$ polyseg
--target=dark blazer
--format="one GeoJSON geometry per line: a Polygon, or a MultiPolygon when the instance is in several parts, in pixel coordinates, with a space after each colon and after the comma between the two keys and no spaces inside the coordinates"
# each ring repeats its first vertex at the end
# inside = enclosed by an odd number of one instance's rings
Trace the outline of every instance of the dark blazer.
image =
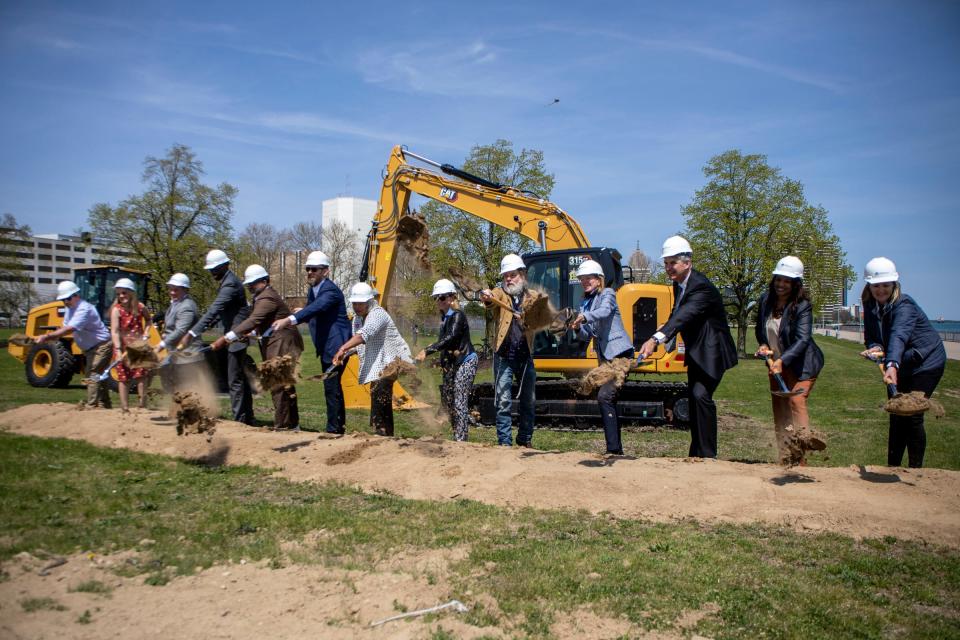
{"type": "Polygon", "coordinates": [[[315,346],[317,356],[324,362],[331,362],[337,351],[352,335],[352,329],[346,313],[345,299],[339,287],[329,279],[325,279],[320,283],[318,295],[314,296],[313,287],[308,288],[307,305],[294,315],[298,324],[309,320],[310,333],[315,346]]]}
{"type": "Polygon", "coordinates": [[[942,339],[923,311],[910,296],[902,294],[896,302],[879,308],[874,301],[864,307],[864,322],[865,342],[867,347],[879,346],[884,349],[884,363],[895,363],[899,368],[918,373],[934,371],[944,367],[946,362],[946,354],[942,339]]]}
{"type": "Polygon", "coordinates": [[[446,370],[459,365],[465,357],[474,352],[468,320],[464,312],[458,309],[452,309],[453,313],[443,316],[437,341],[423,349],[428,355],[437,351],[441,351],[440,362],[441,367],[446,370]]]}
{"type": "MultiPolygon", "coordinates": [[[[247,307],[246,298],[242,282],[232,271],[228,270],[220,281],[217,296],[207,309],[204,315],[190,329],[195,335],[199,336],[218,321],[224,333],[228,332],[237,320],[236,315],[247,307]]],[[[247,344],[241,340],[230,345],[229,350],[234,351],[243,350],[247,344]]]]}
{"type": "MultiPolygon", "coordinates": [[[[794,311],[793,304],[787,305],[783,312],[778,334],[783,351],[781,357],[782,364],[791,370],[800,381],[817,377],[824,364],[824,355],[813,339],[813,306],[808,300],[801,300],[794,311]]],[[[773,311],[774,304],[768,304],[768,292],[762,295],[759,302],[755,333],[758,344],[769,344],[765,323],[773,311]]]]}
{"type": "MultiPolygon", "coordinates": [[[[736,365],[738,360],[736,348],[731,335],[721,295],[711,281],[704,274],[692,269],[685,294],[672,312],[667,322],[660,330],[669,341],[680,332],[685,346],[685,358],[691,360],[715,380],[721,379],[724,371],[736,365]]],[[[679,296],[680,286],[674,282],[674,299],[679,296]]]]}

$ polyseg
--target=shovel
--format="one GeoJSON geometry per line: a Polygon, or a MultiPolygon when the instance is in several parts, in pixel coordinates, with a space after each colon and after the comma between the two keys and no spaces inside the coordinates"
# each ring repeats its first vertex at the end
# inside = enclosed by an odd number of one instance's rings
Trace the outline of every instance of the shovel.
{"type": "Polygon", "coordinates": [[[119,359],[109,365],[102,373],[97,376],[97,381],[100,382],[107,380],[110,376],[110,372],[123,360],[119,359]]]}
{"type": "MultiPolygon", "coordinates": [[[[787,386],[780,373],[774,373],[773,375],[781,391],[771,391],[771,394],[778,397],[790,397],[804,394],[804,390],[795,390],[791,391],[787,386]]],[[[769,354],[764,358],[769,369],[771,368],[773,361],[773,356],[769,354]]]]}

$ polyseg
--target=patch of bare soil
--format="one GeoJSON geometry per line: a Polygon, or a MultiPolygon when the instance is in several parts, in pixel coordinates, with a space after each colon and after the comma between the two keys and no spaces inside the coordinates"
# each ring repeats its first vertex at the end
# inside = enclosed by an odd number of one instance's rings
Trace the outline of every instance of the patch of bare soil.
{"type": "Polygon", "coordinates": [[[480,627],[465,623],[463,614],[443,613],[425,620],[420,617],[389,622],[373,628],[370,624],[407,611],[436,606],[452,599],[447,579],[449,558],[440,553],[411,560],[400,555],[390,564],[368,572],[310,565],[294,565],[273,570],[261,563],[237,563],[196,570],[193,575],[177,577],[164,586],[145,586],[143,576],[128,578],[116,575],[115,570],[138,555],[132,552],[107,556],[78,554],[67,557],[65,563],[41,577],[39,569],[48,562],[24,552],[1,567],[10,577],[0,584],[0,638],[100,639],[105,637],[154,639],[183,638],[326,638],[337,640],[359,638],[429,638],[442,627],[458,638],[505,637],[496,627],[480,627]],[[36,598],[50,598],[59,610],[49,609],[27,612],[21,602],[36,598]],[[88,592],[92,581],[99,583],[100,594],[88,592]],[[86,592],[76,590],[86,582],[86,592]]]}
{"type": "Polygon", "coordinates": [[[365,450],[381,443],[377,440],[363,440],[348,449],[344,450],[338,451],[332,455],[326,460],[326,464],[331,465],[351,464],[360,458],[365,450]]]}
{"type": "Polygon", "coordinates": [[[926,397],[923,391],[915,391],[907,393],[898,394],[884,403],[884,408],[887,412],[903,416],[910,416],[920,414],[929,411],[937,418],[944,417],[945,413],[943,406],[937,401],[926,397]]]}
{"type": "Polygon", "coordinates": [[[808,452],[825,450],[827,446],[824,435],[808,427],[802,428],[796,428],[792,426],[786,426],[780,462],[785,466],[792,467],[804,463],[808,452]]]}
{"type": "Polygon", "coordinates": [[[406,498],[439,500],[465,498],[503,506],[581,509],[596,513],[606,511],[617,517],[666,522],[692,518],[708,523],[760,523],[790,527],[800,531],[833,531],[859,538],[888,535],[960,548],[960,472],[936,469],[909,469],[855,466],[839,468],[804,467],[801,472],[769,464],[748,464],[719,460],[704,460],[686,465],[683,458],[647,458],[598,461],[593,454],[504,448],[432,438],[406,440],[357,434],[335,439],[297,433],[265,432],[222,420],[211,440],[177,437],[176,429],[157,422],[159,413],[145,410],[123,414],[116,410],[77,411],[71,404],[26,405],[0,414],[0,424],[18,434],[79,439],[99,445],[170,455],[189,459],[212,458],[227,464],[248,464],[277,469],[279,474],[296,481],[340,481],[368,491],[389,491],[406,498]],[[349,464],[325,464],[333,455],[344,454],[367,441],[375,443],[349,464]]]}

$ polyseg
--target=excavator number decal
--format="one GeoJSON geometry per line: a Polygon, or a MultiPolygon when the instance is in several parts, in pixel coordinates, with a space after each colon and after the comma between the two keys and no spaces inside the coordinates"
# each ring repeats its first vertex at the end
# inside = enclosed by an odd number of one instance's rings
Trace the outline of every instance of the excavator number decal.
{"type": "Polygon", "coordinates": [[[458,196],[458,192],[450,188],[445,187],[440,189],[439,196],[445,199],[449,202],[453,202],[457,200],[458,196]]]}

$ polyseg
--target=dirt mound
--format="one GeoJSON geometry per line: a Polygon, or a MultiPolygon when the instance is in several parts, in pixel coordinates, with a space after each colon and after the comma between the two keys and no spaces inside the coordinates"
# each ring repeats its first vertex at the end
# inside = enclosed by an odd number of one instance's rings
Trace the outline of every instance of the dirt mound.
{"type": "Polygon", "coordinates": [[[326,460],[326,465],[332,465],[349,464],[354,462],[362,456],[364,450],[380,444],[380,441],[374,440],[363,440],[345,451],[339,451],[326,460]]]}
{"type": "Polygon", "coordinates": [[[581,395],[590,395],[595,390],[612,381],[618,389],[623,385],[629,372],[633,365],[632,359],[626,358],[617,358],[612,361],[603,364],[590,370],[579,382],[577,386],[577,392],[581,395]]]}
{"type": "Polygon", "coordinates": [[[262,389],[270,392],[287,387],[296,385],[300,378],[300,366],[299,359],[289,354],[268,359],[257,365],[257,376],[262,389]]]}
{"type": "Polygon", "coordinates": [[[175,392],[172,397],[172,412],[175,416],[177,421],[177,435],[198,434],[205,434],[210,439],[215,432],[217,420],[214,413],[199,393],[192,391],[175,392]]]}
{"type": "Polygon", "coordinates": [[[138,339],[130,342],[125,346],[125,351],[124,364],[131,369],[151,369],[156,368],[159,364],[159,360],[157,354],[147,340],[138,339]]]}
{"type": "MultiPolygon", "coordinates": [[[[576,509],[618,517],[667,522],[689,518],[708,523],[759,523],[816,532],[833,531],[856,537],[895,536],[902,539],[923,540],[960,549],[960,472],[935,469],[908,469],[856,466],[838,468],[804,467],[802,475],[774,464],[745,464],[731,461],[658,458],[603,460],[585,452],[548,452],[424,438],[430,449],[443,449],[443,455],[428,455],[410,443],[415,441],[356,434],[346,438],[313,438],[294,451],[280,445],[289,444],[290,434],[263,432],[229,421],[220,421],[212,440],[178,437],[174,428],[160,429],[156,418],[167,419],[162,413],[143,410],[124,414],[114,410],[76,411],[72,404],[27,405],[0,414],[0,424],[18,434],[79,439],[96,444],[198,460],[216,453],[225,465],[249,464],[278,470],[278,474],[295,481],[342,482],[370,491],[389,491],[408,498],[437,500],[470,499],[501,506],[576,509]],[[377,441],[349,464],[326,465],[331,456],[351,450],[363,441],[377,441]]],[[[737,436],[728,414],[721,423],[720,441],[737,436]]]]}

